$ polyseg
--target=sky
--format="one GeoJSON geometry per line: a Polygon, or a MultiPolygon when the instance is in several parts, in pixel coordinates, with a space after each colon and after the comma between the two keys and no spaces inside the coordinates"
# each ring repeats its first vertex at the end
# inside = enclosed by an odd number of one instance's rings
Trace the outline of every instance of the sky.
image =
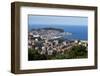
{"type": "Polygon", "coordinates": [[[56,26],[63,25],[68,25],[81,26],[87,26],[88,22],[88,18],[86,17],[72,16],[52,16],[38,15],[29,15],[28,18],[28,24],[31,25],[46,25],[44,26],[48,25],[46,26],[51,25],[51,26],[54,25],[58,25],[56,26]]]}

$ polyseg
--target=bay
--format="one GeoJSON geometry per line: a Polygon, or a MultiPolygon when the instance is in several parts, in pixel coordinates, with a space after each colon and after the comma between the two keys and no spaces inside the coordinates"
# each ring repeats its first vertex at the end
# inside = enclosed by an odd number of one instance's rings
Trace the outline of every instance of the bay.
{"type": "Polygon", "coordinates": [[[88,26],[86,25],[77,25],[79,26],[75,25],[29,25],[28,28],[29,31],[33,29],[46,28],[56,28],[63,29],[65,33],[66,32],[72,33],[72,35],[67,36],[63,37],[69,39],[82,40],[88,40],[88,26]]]}

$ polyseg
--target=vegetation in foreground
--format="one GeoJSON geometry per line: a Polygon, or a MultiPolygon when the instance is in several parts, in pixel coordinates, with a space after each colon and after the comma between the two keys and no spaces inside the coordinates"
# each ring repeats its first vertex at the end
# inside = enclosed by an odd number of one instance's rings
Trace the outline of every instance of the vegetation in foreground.
{"type": "Polygon", "coordinates": [[[87,58],[88,54],[88,53],[85,46],[79,45],[78,46],[74,46],[69,50],[64,51],[64,53],[60,53],[54,52],[52,55],[42,54],[39,53],[39,50],[32,49],[28,49],[28,59],[29,61],[36,60],[48,60],[61,59],[76,59],[83,58],[87,58]]]}

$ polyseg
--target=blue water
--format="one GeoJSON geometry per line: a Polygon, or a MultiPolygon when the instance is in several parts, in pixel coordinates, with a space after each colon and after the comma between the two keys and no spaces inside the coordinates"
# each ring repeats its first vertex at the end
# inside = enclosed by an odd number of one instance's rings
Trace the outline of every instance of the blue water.
{"type": "Polygon", "coordinates": [[[62,25],[57,26],[53,26],[47,25],[49,26],[45,25],[29,25],[29,30],[39,28],[44,28],[48,27],[46,28],[50,27],[55,28],[59,28],[64,29],[65,32],[69,32],[73,34],[65,37],[65,38],[72,39],[84,40],[88,40],[88,27],[84,25],[83,26],[79,25],[81,26],[73,25],[67,26],[69,25],[65,26],[67,25],[64,25],[60,26],[62,25]]]}

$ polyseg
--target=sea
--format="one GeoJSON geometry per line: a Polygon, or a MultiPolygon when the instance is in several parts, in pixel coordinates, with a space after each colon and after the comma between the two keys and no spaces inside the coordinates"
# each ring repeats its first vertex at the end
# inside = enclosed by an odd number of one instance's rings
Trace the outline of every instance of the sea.
{"type": "Polygon", "coordinates": [[[67,35],[63,38],[69,39],[76,40],[86,40],[87,42],[88,38],[88,26],[86,25],[53,25],[55,26],[47,25],[49,26],[45,25],[29,25],[28,28],[29,31],[33,29],[46,28],[56,28],[63,29],[65,33],[66,32],[72,33],[72,35],[67,35]]]}

